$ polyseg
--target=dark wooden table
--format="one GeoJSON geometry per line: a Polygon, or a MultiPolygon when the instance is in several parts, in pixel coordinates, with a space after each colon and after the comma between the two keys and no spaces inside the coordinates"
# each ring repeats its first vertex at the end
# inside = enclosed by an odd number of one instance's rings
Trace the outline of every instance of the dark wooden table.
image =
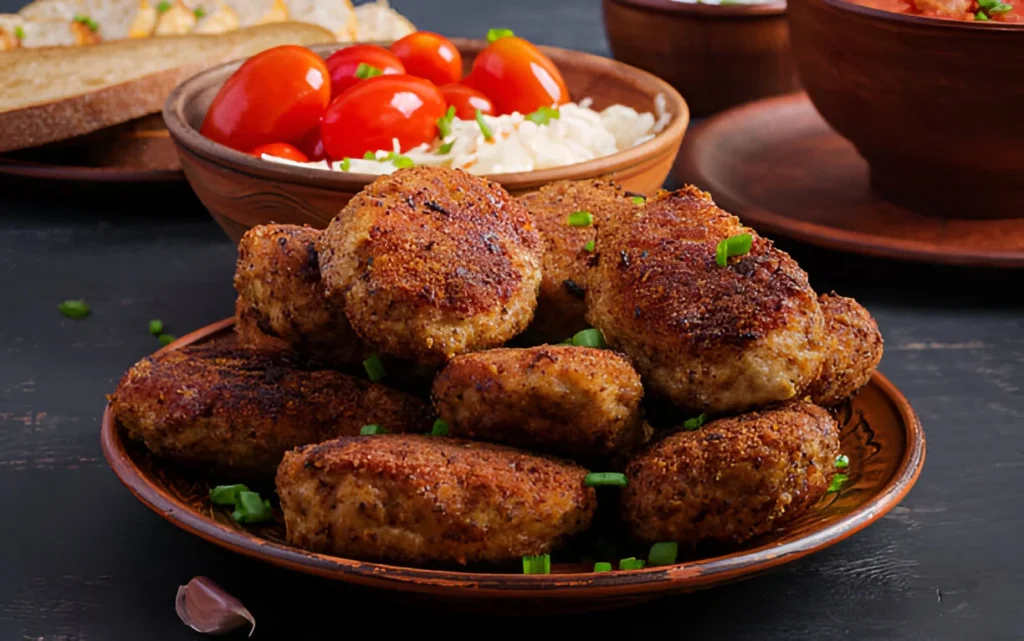
{"type": "MultiPolygon", "coordinates": [[[[419,636],[429,629],[460,637],[510,633],[520,636],[570,631],[584,638],[613,638],[635,633],[718,640],[792,641],[804,639],[1024,639],[1024,421],[1024,281],[1023,274],[944,269],[866,260],[784,243],[810,272],[814,286],[856,296],[875,313],[887,341],[882,370],[903,390],[920,415],[928,437],[928,459],[918,485],[894,512],[851,540],[771,574],[731,586],[607,614],[528,621],[494,621],[407,608],[381,595],[291,574],[231,555],[175,529],[133,499],[106,467],[97,437],[105,397],[126,367],[158,346],[147,331],[147,321],[158,317],[179,334],[231,314],[234,249],[185,188],[79,191],[8,183],[0,191],[0,501],[0,640],[170,641],[196,638],[174,616],[175,588],[198,573],[213,577],[243,599],[258,619],[261,639],[325,639],[360,633],[419,636]],[[56,305],[67,298],[86,298],[94,313],[84,322],[62,319],[56,305]]],[[[507,26],[540,42],[606,53],[597,1],[516,1],[494,6],[469,1],[420,3],[395,2],[419,25],[457,35],[478,36],[491,26],[507,26]]],[[[17,3],[0,1],[0,12],[17,3]]]]}

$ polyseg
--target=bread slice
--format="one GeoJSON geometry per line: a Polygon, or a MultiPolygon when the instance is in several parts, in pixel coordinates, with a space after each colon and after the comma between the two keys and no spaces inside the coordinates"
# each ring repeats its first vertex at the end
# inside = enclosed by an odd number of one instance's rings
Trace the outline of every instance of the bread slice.
{"type": "Polygon", "coordinates": [[[354,7],[357,26],[356,40],[360,42],[389,42],[397,40],[415,31],[416,27],[406,18],[390,7],[387,0],[378,0],[354,7]]]}
{"type": "Polygon", "coordinates": [[[67,139],[160,111],[167,96],[176,85],[199,71],[225,61],[249,56],[271,47],[283,44],[318,44],[334,41],[334,35],[326,29],[313,25],[289,22],[248,28],[226,34],[173,36],[102,43],[87,47],[30,49],[16,49],[0,54],[0,153],[67,139]]]}

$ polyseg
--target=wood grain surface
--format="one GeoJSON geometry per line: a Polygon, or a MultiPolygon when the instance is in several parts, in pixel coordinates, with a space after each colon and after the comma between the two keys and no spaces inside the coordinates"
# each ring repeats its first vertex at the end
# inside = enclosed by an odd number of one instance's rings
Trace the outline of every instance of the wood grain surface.
{"type": "MultiPolygon", "coordinates": [[[[172,332],[183,332],[232,313],[234,248],[190,194],[127,200],[115,191],[102,201],[25,192],[6,182],[0,192],[0,501],[0,639],[6,641],[188,641],[200,638],[179,623],[172,608],[176,588],[198,573],[212,577],[242,599],[259,621],[255,640],[332,639],[362,633],[420,637],[430,625],[441,625],[449,638],[504,636],[607,638],[651,637],[765,641],[798,641],[828,639],[940,641],[1021,639],[1024,635],[1024,556],[1018,551],[1024,524],[1024,309],[1021,277],[1011,272],[924,267],[864,259],[782,242],[810,273],[813,286],[857,297],[875,314],[888,343],[881,369],[909,397],[928,433],[929,455],[919,483],[899,508],[860,535],[783,570],[723,588],[651,604],[605,616],[564,617],[534,621],[444,615],[406,607],[369,592],[285,572],[222,551],[174,528],[130,497],[103,462],[97,434],[105,397],[128,366],[155,347],[146,322],[160,317],[172,332]],[[86,298],[94,310],[86,321],[63,320],[55,306],[66,298],[86,298]]],[[[504,25],[541,42],[605,53],[597,2],[522,0],[486,8],[471,0],[424,3],[394,1],[419,26],[472,37],[504,25]]],[[[0,11],[15,9],[19,1],[0,0],[0,11]]]]}

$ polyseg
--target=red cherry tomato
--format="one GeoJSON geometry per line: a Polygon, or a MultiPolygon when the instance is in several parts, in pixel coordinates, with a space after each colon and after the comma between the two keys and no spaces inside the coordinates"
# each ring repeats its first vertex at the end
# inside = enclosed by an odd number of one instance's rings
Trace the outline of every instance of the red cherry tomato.
{"type": "Polygon", "coordinates": [[[440,91],[429,81],[408,75],[382,75],[358,83],[334,100],[327,109],[321,128],[325,149],[330,158],[361,157],[368,151],[392,150],[392,138],[397,138],[403,151],[434,139],[437,134],[437,119],[444,115],[446,105],[440,91]]]}
{"type": "Polygon", "coordinates": [[[452,42],[439,34],[423,31],[417,31],[402,38],[392,44],[390,49],[399,59],[405,67],[406,73],[429,80],[438,86],[458,82],[462,76],[463,65],[461,55],[452,42]]]}
{"type": "Polygon", "coordinates": [[[439,87],[447,105],[455,107],[455,116],[464,120],[474,119],[477,110],[486,115],[493,115],[494,107],[492,103],[483,93],[461,84],[451,84],[439,87]]]}
{"type": "Polygon", "coordinates": [[[389,50],[377,45],[367,44],[348,46],[337,51],[326,59],[326,63],[331,79],[332,97],[338,96],[348,88],[363,79],[356,75],[360,64],[365,64],[373,67],[383,74],[405,74],[405,69],[398,57],[389,50]]]}
{"type": "Polygon", "coordinates": [[[241,151],[248,151],[260,145],[275,142],[297,143],[316,126],[330,100],[330,80],[326,65],[318,55],[301,46],[284,45],[265,51],[247,60],[227,81],[215,97],[202,124],[201,133],[215,141],[241,151]]]}
{"type": "Polygon", "coordinates": [[[294,146],[288,143],[268,143],[270,144],[261,145],[253,149],[250,154],[258,158],[264,154],[297,162],[309,162],[308,158],[304,153],[294,146]]]}
{"type": "Polygon", "coordinates": [[[498,114],[507,114],[516,111],[527,115],[543,106],[563,104],[569,101],[569,95],[564,79],[555,64],[533,44],[519,37],[511,36],[498,39],[488,45],[476,58],[470,73],[463,83],[482,92],[492,100],[498,114]]]}
{"type": "Polygon", "coordinates": [[[315,128],[298,144],[299,149],[311,160],[315,161],[326,160],[330,160],[325,150],[321,133],[321,125],[319,122],[315,128]]]}

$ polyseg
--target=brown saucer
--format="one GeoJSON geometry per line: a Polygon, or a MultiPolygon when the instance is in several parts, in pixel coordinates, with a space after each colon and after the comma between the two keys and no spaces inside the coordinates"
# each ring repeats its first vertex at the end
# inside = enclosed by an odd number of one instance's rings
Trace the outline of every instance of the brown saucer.
{"type": "MultiPolygon", "coordinates": [[[[279,522],[250,529],[233,522],[224,511],[211,505],[208,496],[213,480],[155,459],[136,444],[126,441],[108,407],[102,419],[101,438],[104,455],[116,475],[140,501],[173,524],[225,549],[284,568],[350,583],[407,593],[451,604],[471,605],[476,610],[512,614],[526,611],[544,613],[596,610],[625,605],[667,594],[692,591],[751,576],[828,547],[862,530],[895,507],[915,483],[925,458],[925,439],[919,421],[904,397],[879,373],[840,413],[842,451],[850,458],[849,480],[838,493],[826,495],[811,511],[792,523],[740,548],[695,555],[676,565],[596,574],[568,551],[554,554],[551,575],[522,575],[513,567],[494,568],[480,567],[459,570],[404,567],[347,559],[308,552],[287,544],[283,525],[279,522]]],[[[176,349],[190,344],[222,338],[232,331],[232,318],[195,331],[163,349],[176,349]]]]}
{"type": "Polygon", "coordinates": [[[883,200],[869,188],[868,166],[853,145],[833,131],[819,115],[805,94],[801,93],[758,101],[720,113],[693,129],[682,148],[676,170],[677,177],[709,191],[719,205],[737,215],[761,232],[779,235],[830,248],[888,258],[957,265],[1014,268],[1024,267],[1024,217],[1012,219],[951,219],[922,215],[883,200]]]}

